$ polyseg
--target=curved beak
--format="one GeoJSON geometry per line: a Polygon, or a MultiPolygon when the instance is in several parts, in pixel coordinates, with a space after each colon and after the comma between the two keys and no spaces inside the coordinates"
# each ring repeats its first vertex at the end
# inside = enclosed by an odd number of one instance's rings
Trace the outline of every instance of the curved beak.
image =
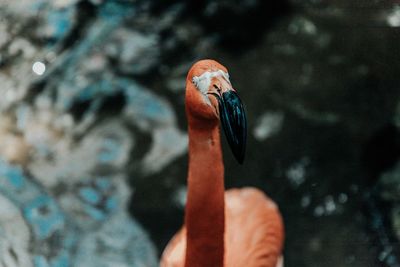
{"type": "Polygon", "coordinates": [[[222,93],[222,95],[216,94],[218,100],[219,106],[219,112],[220,120],[226,136],[229,145],[237,161],[241,164],[243,163],[245,155],[246,144],[247,134],[247,123],[245,111],[242,103],[237,93],[233,90],[229,90],[222,93]]]}

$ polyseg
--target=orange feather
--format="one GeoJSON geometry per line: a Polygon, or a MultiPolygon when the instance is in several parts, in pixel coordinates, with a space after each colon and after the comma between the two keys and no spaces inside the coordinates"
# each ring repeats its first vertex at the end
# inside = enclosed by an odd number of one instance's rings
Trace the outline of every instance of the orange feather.
{"type": "Polygon", "coordinates": [[[186,101],[186,109],[189,125],[189,157],[188,198],[185,213],[185,224],[169,243],[164,251],[161,261],[161,267],[193,267],[197,266],[210,267],[274,267],[283,266],[282,252],[284,236],[284,228],[281,215],[276,204],[262,192],[255,188],[232,189],[225,192],[223,180],[224,173],[218,123],[219,119],[218,103],[213,95],[207,100],[202,92],[203,88],[197,88],[205,85],[209,92],[214,94],[234,90],[226,76],[217,74],[220,69],[227,74],[227,69],[217,62],[212,60],[203,60],[196,63],[190,70],[187,78],[186,101]],[[194,77],[199,81],[200,85],[193,82],[194,77]]]}

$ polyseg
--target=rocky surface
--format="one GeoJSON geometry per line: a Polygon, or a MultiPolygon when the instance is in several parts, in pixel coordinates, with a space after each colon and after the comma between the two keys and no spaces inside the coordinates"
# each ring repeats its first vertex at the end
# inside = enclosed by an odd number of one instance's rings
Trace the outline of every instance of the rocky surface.
{"type": "Polygon", "coordinates": [[[210,57],[220,61],[229,68],[233,83],[245,103],[249,122],[248,150],[244,166],[238,166],[224,143],[227,187],[251,185],[262,189],[278,202],[286,223],[285,266],[380,266],[399,267],[400,132],[399,47],[400,8],[392,1],[277,1],[216,1],[64,0],[15,1],[0,0],[0,12],[0,240],[1,266],[157,266],[158,257],[166,243],[182,222],[185,193],[187,139],[184,109],[184,84],[187,70],[196,59],[210,57]]]}

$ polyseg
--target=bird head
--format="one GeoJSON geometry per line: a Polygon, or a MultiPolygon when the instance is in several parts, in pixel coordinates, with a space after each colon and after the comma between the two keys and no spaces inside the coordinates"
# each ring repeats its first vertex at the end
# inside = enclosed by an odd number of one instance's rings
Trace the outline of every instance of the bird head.
{"type": "Polygon", "coordinates": [[[189,116],[189,124],[193,127],[202,127],[213,126],[220,121],[230,147],[235,157],[240,164],[244,160],[247,132],[247,123],[244,108],[240,99],[236,91],[232,86],[227,69],[219,63],[213,60],[200,60],[191,67],[188,74],[186,82],[186,111],[189,116]]]}

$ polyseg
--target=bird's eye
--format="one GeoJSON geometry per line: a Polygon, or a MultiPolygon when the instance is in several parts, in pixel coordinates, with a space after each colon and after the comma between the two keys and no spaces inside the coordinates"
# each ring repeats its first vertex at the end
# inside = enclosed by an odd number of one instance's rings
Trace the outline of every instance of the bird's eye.
{"type": "Polygon", "coordinates": [[[215,83],[213,86],[216,90],[217,88],[217,91],[220,91],[220,89],[215,83]]]}

